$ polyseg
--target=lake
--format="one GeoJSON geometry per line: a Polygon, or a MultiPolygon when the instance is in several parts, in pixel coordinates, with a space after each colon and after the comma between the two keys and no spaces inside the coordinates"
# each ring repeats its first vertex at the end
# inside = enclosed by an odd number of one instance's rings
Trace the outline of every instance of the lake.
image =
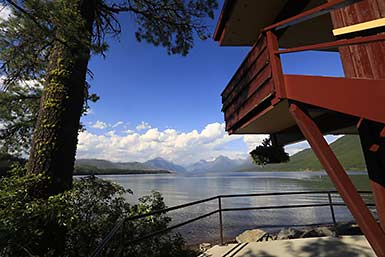
{"type": "MultiPolygon", "coordinates": [[[[134,192],[133,196],[128,196],[130,202],[134,203],[141,196],[150,194],[152,190],[161,192],[168,207],[169,207],[219,195],[228,194],[243,194],[277,192],[335,190],[335,189],[325,172],[236,172],[232,173],[217,173],[192,175],[172,174],[142,175],[103,175],[99,177],[118,183],[134,192]]],[[[223,218],[225,238],[230,239],[246,230],[259,227],[274,226],[283,227],[289,225],[297,225],[321,223],[331,223],[330,207],[317,207],[314,208],[238,211],[224,213],[223,218]]],[[[320,203],[328,203],[327,195],[319,195],[308,195],[231,198],[223,199],[222,208],[245,207],[253,207],[260,206],[320,203]]],[[[197,243],[219,239],[219,222],[218,213],[175,230],[184,236],[188,243],[197,243]]],[[[218,200],[197,205],[168,213],[173,218],[172,225],[218,209],[218,200]]],[[[365,172],[355,172],[348,173],[359,190],[369,190],[369,183],[365,172]]],[[[335,210],[337,222],[353,220],[350,213],[344,206],[337,206],[335,210]]],[[[333,201],[342,202],[338,195],[333,195],[333,201]]]]}

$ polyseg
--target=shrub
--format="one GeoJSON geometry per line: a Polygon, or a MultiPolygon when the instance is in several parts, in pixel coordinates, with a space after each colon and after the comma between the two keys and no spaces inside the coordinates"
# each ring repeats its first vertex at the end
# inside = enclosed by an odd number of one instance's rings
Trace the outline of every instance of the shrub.
{"type": "MultiPolygon", "coordinates": [[[[3,178],[0,182],[0,256],[38,256],[42,257],[59,256],[89,256],[117,223],[128,217],[166,208],[160,193],[154,192],[150,195],[139,199],[139,204],[131,205],[125,200],[125,194],[133,193],[114,183],[91,176],[75,180],[72,189],[60,194],[44,198],[37,194],[49,179],[41,175],[27,174],[19,168],[12,171],[10,176],[3,178]]],[[[124,222],[103,250],[101,256],[117,256],[119,251],[119,256],[189,256],[195,254],[185,249],[183,238],[178,234],[167,234],[149,239],[138,244],[132,244],[130,241],[141,236],[166,228],[171,219],[163,214],[158,214],[133,222],[124,222]]]]}

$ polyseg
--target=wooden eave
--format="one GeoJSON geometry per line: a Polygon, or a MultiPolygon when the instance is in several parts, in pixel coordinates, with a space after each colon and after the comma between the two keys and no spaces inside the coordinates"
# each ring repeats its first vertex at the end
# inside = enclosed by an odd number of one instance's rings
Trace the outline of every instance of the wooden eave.
{"type": "MultiPolygon", "coordinates": [[[[310,9],[325,2],[324,0],[318,0],[302,1],[307,3],[300,6],[297,1],[279,0],[260,1],[250,0],[225,0],[216,28],[213,38],[222,46],[252,46],[255,42],[259,33],[263,28],[281,20],[305,10],[310,9]]],[[[280,35],[280,47],[291,47],[297,45],[299,41],[303,44],[312,44],[316,42],[329,41],[333,40],[332,25],[330,15],[326,14],[318,17],[306,22],[296,25],[284,30],[280,35]],[[315,33],[314,28],[318,28],[315,33]]]]}

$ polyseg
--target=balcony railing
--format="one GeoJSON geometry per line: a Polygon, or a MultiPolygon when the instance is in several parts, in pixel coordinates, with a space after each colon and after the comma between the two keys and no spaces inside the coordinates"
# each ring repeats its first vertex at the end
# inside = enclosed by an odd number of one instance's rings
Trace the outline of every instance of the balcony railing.
{"type": "Polygon", "coordinates": [[[244,119],[252,111],[254,107],[258,105],[272,94],[274,86],[274,83],[272,77],[272,67],[270,63],[270,59],[268,50],[266,37],[261,33],[256,43],[245,59],[240,67],[222,94],[223,111],[224,111],[227,124],[226,128],[229,129],[235,125],[237,121],[244,119]]]}

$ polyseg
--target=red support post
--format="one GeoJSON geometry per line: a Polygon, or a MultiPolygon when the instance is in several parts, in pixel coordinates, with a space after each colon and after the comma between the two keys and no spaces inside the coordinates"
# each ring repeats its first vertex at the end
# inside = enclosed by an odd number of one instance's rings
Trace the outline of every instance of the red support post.
{"type": "Polygon", "coordinates": [[[290,111],[295,121],[305,137],[308,141],[319,160],[351,212],[357,223],[366,237],[376,254],[379,256],[385,257],[385,234],[377,222],[361,197],[342,166],[329,146],[315,122],[299,107],[295,104],[290,104],[290,111]]]}
{"type": "Polygon", "coordinates": [[[381,226],[384,232],[385,230],[385,193],[384,186],[380,184],[373,180],[370,180],[370,184],[373,192],[374,199],[376,206],[377,211],[381,226]]]}
{"type": "Polygon", "coordinates": [[[383,124],[367,120],[364,120],[358,130],[359,131],[362,148],[365,159],[371,186],[373,193],[374,198],[379,219],[383,230],[385,233],[385,171],[385,140],[381,136],[381,132],[384,126],[383,124]]]}
{"type": "Polygon", "coordinates": [[[283,71],[281,62],[280,57],[276,52],[279,50],[278,39],[276,35],[271,31],[267,31],[266,34],[267,45],[269,54],[269,58],[272,70],[272,74],[274,83],[274,86],[276,90],[276,97],[281,98],[285,98],[286,96],[284,81],[283,71]]]}

